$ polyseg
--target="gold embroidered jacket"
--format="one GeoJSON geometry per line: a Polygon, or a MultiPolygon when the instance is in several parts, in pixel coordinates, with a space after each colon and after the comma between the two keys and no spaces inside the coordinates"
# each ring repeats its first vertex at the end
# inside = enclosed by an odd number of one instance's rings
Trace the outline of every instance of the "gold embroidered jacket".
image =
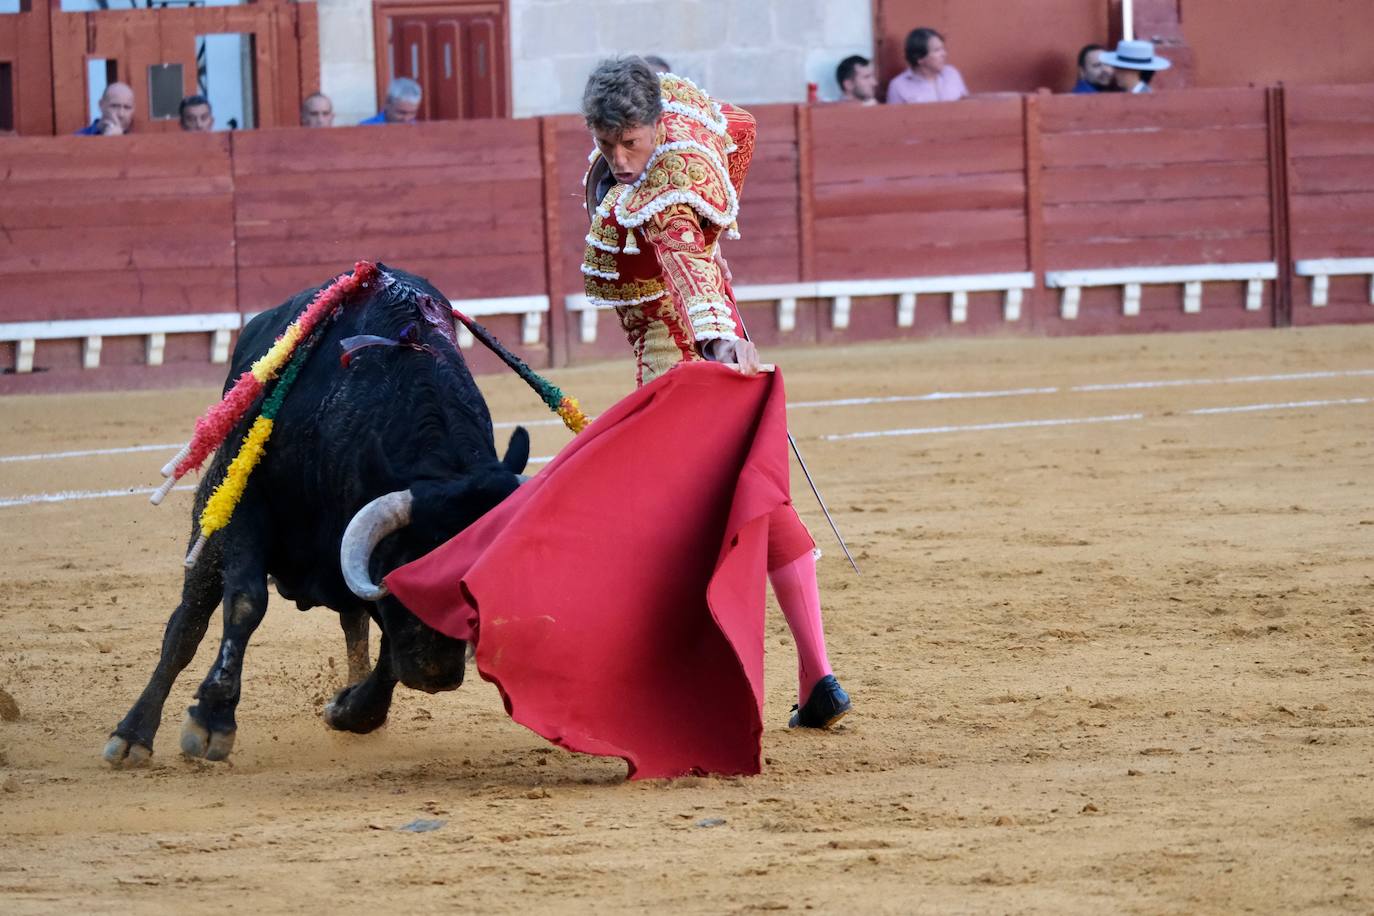
{"type": "Polygon", "coordinates": [[[737,237],[738,199],[754,148],[756,126],[753,117],[745,110],[717,103],[684,77],[662,75],[663,109],[655,149],[642,176],[633,185],[614,184],[599,201],[594,199],[610,168],[596,151],[585,180],[591,224],[582,267],[587,295],[592,304],[615,307],[637,360],[637,384],[644,384],[681,362],[701,359],[700,346],[715,339],[735,339],[743,334],[732,293],[714,256],[721,232],[737,237]]]}

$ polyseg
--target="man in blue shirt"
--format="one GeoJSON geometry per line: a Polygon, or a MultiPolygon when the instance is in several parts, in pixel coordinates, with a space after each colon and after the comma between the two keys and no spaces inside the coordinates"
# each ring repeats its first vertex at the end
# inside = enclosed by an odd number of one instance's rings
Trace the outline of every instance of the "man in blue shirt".
{"type": "Polygon", "coordinates": [[[409,78],[399,77],[392,80],[387,91],[386,101],[381,111],[372,117],[361,121],[359,125],[411,123],[417,120],[422,96],[422,89],[419,83],[409,78]]]}
{"type": "Polygon", "coordinates": [[[1105,50],[1103,46],[1096,44],[1088,44],[1081,49],[1078,56],[1078,81],[1071,91],[1075,94],[1084,94],[1119,91],[1114,84],[1114,69],[1102,60],[1102,55],[1105,50]]]}
{"type": "Polygon", "coordinates": [[[76,132],[79,135],[90,135],[116,136],[131,132],[134,109],[134,95],[130,86],[121,82],[115,82],[107,85],[99,101],[100,116],[88,126],[76,132]]]}

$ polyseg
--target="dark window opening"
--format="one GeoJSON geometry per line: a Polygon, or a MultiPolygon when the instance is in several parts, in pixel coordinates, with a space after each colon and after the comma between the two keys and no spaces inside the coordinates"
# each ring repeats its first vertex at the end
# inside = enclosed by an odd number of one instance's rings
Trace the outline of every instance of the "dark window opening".
{"type": "Polygon", "coordinates": [[[150,114],[151,118],[156,120],[177,119],[179,115],[179,107],[183,94],[183,67],[180,63],[168,64],[153,64],[148,67],[150,114]]]}
{"type": "Polygon", "coordinates": [[[11,132],[15,131],[14,114],[13,67],[12,62],[0,61],[0,132],[11,132]]]}

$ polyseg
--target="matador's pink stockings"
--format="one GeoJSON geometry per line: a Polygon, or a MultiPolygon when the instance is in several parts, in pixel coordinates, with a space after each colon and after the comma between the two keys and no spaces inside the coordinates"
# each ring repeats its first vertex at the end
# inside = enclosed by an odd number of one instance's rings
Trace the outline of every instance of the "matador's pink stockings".
{"type": "Polygon", "coordinates": [[[806,703],[812,689],[820,679],[832,671],[826,652],[815,560],[811,550],[807,550],[790,563],[769,571],[768,575],[779,604],[794,638],[798,659],[799,703],[806,703]]]}

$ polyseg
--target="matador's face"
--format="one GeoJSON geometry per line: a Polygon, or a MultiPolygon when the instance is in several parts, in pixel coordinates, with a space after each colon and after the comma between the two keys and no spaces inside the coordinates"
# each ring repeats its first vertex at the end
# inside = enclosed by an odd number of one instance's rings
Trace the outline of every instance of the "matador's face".
{"type": "Polygon", "coordinates": [[[598,150],[605,159],[618,183],[631,184],[643,174],[655,149],[657,133],[657,124],[630,126],[619,131],[594,129],[592,133],[598,150]]]}

